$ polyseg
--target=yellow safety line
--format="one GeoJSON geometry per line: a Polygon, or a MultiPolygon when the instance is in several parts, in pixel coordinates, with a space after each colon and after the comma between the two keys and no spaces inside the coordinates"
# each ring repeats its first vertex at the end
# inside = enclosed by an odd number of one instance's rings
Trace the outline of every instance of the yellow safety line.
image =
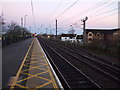
{"type": "MultiPolygon", "coordinates": [[[[33,69],[38,68],[36,69],[45,70],[47,69],[39,68],[43,66],[40,66],[35,67],[31,66],[29,67],[31,68],[20,71],[23,72],[33,69]]],[[[42,65],[44,66],[46,65],[42,65]]],[[[28,67],[27,65],[26,67],[28,67]]]]}
{"type": "MultiPolygon", "coordinates": [[[[29,65],[27,65],[31,63],[26,63],[22,66],[28,66],[29,68],[29,65]]],[[[47,64],[42,63],[38,63],[42,65],[44,64],[45,65],[47,64]]],[[[40,65],[39,64],[39,66],[40,66],[40,65]]]]}
{"type": "Polygon", "coordinates": [[[40,67],[48,65],[45,63],[46,64],[42,63],[38,63],[42,65],[34,66],[29,66],[32,67],[40,67]]]}
{"type": "MultiPolygon", "coordinates": [[[[48,81],[52,81],[50,79],[41,77],[42,76],[35,75],[35,77],[48,81]]],[[[44,71],[44,72],[39,73],[39,75],[46,73],[48,73],[48,71],[44,71]]],[[[27,74],[32,76],[34,75],[31,74],[27,74]]]]}
{"type": "Polygon", "coordinates": [[[40,61],[45,61],[45,59],[44,59],[40,61]]]}
{"type": "MultiPolygon", "coordinates": [[[[47,61],[45,60],[46,64],[47,62],[47,67],[49,72],[50,78],[51,76],[52,83],[54,88],[58,88],[58,86],[57,86],[54,78],[51,70],[49,66],[47,61]]],[[[42,54],[44,57],[45,58],[45,56],[43,52],[42,54]]],[[[41,45],[40,47],[42,48],[41,45]]]]}
{"type": "MultiPolygon", "coordinates": [[[[38,62],[40,61],[35,60],[32,61],[32,60],[27,59],[27,58],[29,54],[29,52],[31,48],[34,43],[32,43],[36,40],[34,38],[30,46],[29,47],[29,48],[27,52],[21,65],[16,75],[16,78],[14,79],[12,84],[10,88],[10,89],[14,90],[12,89],[16,86],[23,88],[29,88],[18,84],[16,83],[19,83],[23,81],[27,80],[34,77],[42,79],[48,81],[48,82],[44,84],[37,87],[35,88],[40,88],[45,86],[51,83],[52,83],[53,87],[56,88],[57,88],[57,86],[54,78],[51,70],[47,61],[46,62],[45,54],[44,56],[43,52],[39,52],[40,53],[42,54],[41,57],[31,57],[31,59],[37,59],[42,58],[44,59],[40,60],[45,62],[45,64],[43,63],[39,63],[43,65],[35,66],[36,67],[32,66],[28,66],[28,64],[32,63],[33,64],[38,62]],[[42,70],[46,70],[44,72],[38,73],[34,75],[28,73],[24,73],[24,71],[27,71],[33,69],[36,68],[42,70]],[[28,75],[28,77],[21,80],[17,81],[20,74],[20,73],[23,74],[28,75]],[[37,76],[45,73],[49,73],[50,77],[50,79],[39,76],[37,76]],[[45,69],[39,68],[46,65],[47,66],[47,70],[45,69]],[[28,67],[30,68],[28,69],[22,70],[23,66],[28,67]],[[26,61],[30,61],[26,63],[25,64],[26,61]]],[[[35,52],[33,50],[32,54],[33,52],[32,56],[36,56],[40,55],[38,53],[37,51],[37,53],[35,52]],[[37,54],[38,54],[38,55],[35,55],[37,54]]],[[[39,50],[41,51],[42,46],[39,50]]]]}
{"type": "Polygon", "coordinates": [[[40,88],[45,86],[51,83],[52,82],[48,82],[44,84],[37,87],[35,88],[40,88]]]}
{"type": "Polygon", "coordinates": [[[14,85],[22,88],[28,88],[28,87],[18,84],[14,85]]]}
{"type": "MultiPolygon", "coordinates": [[[[52,82],[54,88],[59,88],[57,86],[54,78],[49,66],[47,66],[49,70],[49,72],[52,82]]],[[[47,62],[47,61],[46,60],[46,62],[47,62]]]]}
{"type": "Polygon", "coordinates": [[[42,65],[32,66],[28,66],[31,67],[39,67],[37,68],[48,65],[45,63],[38,63],[42,65]]]}
{"type": "Polygon", "coordinates": [[[10,89],[13,90],[14,87],[20,74],[20,70],[21,71],[25,61],[27,57],[28,53],[30,50],[33,44],[34,38],[30,46],[29,47],[29,48],[26,54],[20,67],[16,75],[16,77],[13,81],[12,85],[11,85],[10,89]]]}
{"type": "Polygon", "coordinates": [[[28,60],[26,59],[27,62],[30,62],[29,58],[28,60]]]}
{"type": "Polygon", "coordinates": [[[30,60],[26,60],[25,63],[25,64],[29,64],[30,62],[30,60]]]}
{"type": "MultiPolygon", "coordinates": [[[[39,75],[49,72],[47,71],[43,72],[33,75],[28,73],[25,73],[25,74],[30,76],[28,77],[23,79],[16,82],[26,81],[25,80],[35,77],[40,77],[37,75],[39,75]]],[[[47,79],[46,79],[46,80],[50,81],[47,79]]]]}
{"type": "Polygon", "coordinates": [[[22,66],[26,67],[30,67],[29,66],[30,63],[26,63],[22,66]]]}
{"type": "Polygon", "coordinates": [[[36,77],[39,78],[50,82],[52,80],[49,79],[38,76],[36,77]]]}
{"type": "MultiPolygon", "coordinates": [[[[42,62],[40,61],[32,61],[29,63],[33,64],[36,63],[43,64],[43,60],[42,62]]],[[[39,57],[39,59],[40,59],[40,58],[39,57]]]]}
{"type": "Polygon", "coordinates": [[[31,60],[35,59],[39,59],[41,57],[31,57],[31,60]]]}
{"type": "Polygon", "coordinates": [[[31,61],[30,64],[33,64],[39,62],[37,61],[31,61]]]}
{"type": "Polygon", "coordinates": [[[46,69],[35,67],[32,68],[32,66],[30,69],[26,69],[21,71],[21,73],[22,73],[29,70],[33,69],[37,69],[46,71],[46,69]]]}

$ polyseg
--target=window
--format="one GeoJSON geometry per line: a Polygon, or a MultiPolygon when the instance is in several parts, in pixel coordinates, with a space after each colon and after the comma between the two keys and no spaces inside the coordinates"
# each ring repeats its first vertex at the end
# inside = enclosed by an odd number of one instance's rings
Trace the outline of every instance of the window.
{"type": "Polygon", "coordinates": [[[99,32],[98,34],[97,32],[97,36],[100,36],[99,32]]]}
{"type": "Polygon", "coordinates": [[[89,35],[90,36],[92,36],[91,32],[89,35]]]}
{"type": "Polygon", "coordinates": [[[92,41],[91,37],[90,39],[89,37],[89,41],[92,41]]]}

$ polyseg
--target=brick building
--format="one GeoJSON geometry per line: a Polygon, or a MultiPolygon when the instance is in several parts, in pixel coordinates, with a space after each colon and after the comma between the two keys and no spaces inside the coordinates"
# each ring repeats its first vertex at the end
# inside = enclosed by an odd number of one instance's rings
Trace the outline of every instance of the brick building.
{"type": "Polygon", "coordinates": [[[111,41],[120,39],[120,28],[117,29],[86,29],[84,32],[84,40],[85,38],[84,43],[90,44],[88,43],[91,43],[95,41],[107,41],[105,42],[109,41],[113,40],[111,41]]]}

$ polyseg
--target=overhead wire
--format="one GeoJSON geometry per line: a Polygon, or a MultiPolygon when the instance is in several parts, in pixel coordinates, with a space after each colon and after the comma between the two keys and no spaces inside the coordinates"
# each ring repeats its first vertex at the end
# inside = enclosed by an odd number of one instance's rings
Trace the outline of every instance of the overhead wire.
{"type": "Polygon", "coordinates": [[[92,17],[94,17],[98,16],[102,14],[108,13],[119,9],[120,7],[110,10],[97,14],[92,17]]]}
{"type": "Polygon", "coordinates": [[[63,1],[64,0],[61,0],[57,6],[54,10],[52,14],[50,15],[48,19],[48,23],[46,24],[49,24],[53,21],[50,20],[56,12],[61,5],[63,1]]]}
{"type": "Polygon", "coordinates": [[[74,19],[81,16],[82,15],[87,13],[97,8],[102,6],[112,0],[108,0],[106,1],[100,2],[96,4],[93,6],[92,6],[89,8],[85,10],[81,13],[80,13],[78,17],[77,15],[74,19]]]}
{"type": "MultiPolygon", "coordinates": [[[[113,10],[109,10],[111,11],[107,11],[99,14],[102,14],[113,11],[113,10]]],[[[103,3],[102,5],[103,5],[109,2],[110,1],[112,0],[108,0],[108,1],[103,3]]],[[[80,19],[75,22],[76,23],[77,23],[81,21],[81,19],[80,19]]],[[[115,9],[114,10],[119,9],[117,8],[115,9]]],[[[101,6],[101,5],[100,4],[100,6],[101,6]]],[[[97,15],[96,14],[96,16],[97,16],[97,15]]],[[[94,17],[95,17],[95,16],[94,15],[94,17]]]]}
{"type": "MultiPolygon", "coordinates": [[[[81,17],[80,16],[89,12],[96,9],[97,8],[102,6],[106,4],[112,0],[108,0],[103,2],[98,3],[95,5],[85,10],[84,12],[80,13],[81,14],[77,17],[81,17]]],[[[58,18],[68,11],[68,10],[76,4],[79,0],[78,0],[75,2],[66,9],[55,18],[58,18]]],[[[118,9],[118,8],[111,10],[101,13],[99,13],[102,14],[107,13],[118,9]]],[[[111,5],[115,3],[116,2],[114,2],[110,4],[106,6],[106,7],[111,5]]],[[[104,6],[104,8],[105,8],[105,7],[104,6]]],[[[102,9],[103,9],[103,8],[102,7],[102,9]]],[[[57,9],[56,8],[56,10],[57,10],[57,9]]],[[[75,18],[74,17],[74,19],[75,19],[75,18]]],[[[80,20],[79,19],[79,21],[80,21],[80,20]]],[[[98,15],[99,15],[99,14],[98,14],[98,15]]]]}
{"type": "MultiPolygon", "coordinates": [[[[73,20],[81,16],[82,15],[87,13],[93,10],[106,4],[110,1],[112,0],[105,0],[107,1],[103,1],[96,4],[83,11],[83,12],[79,14],[79,16],[74,17],[73,20]]],[[[78,20],[74,23],[77,23],[82,20],[78,20]]]]}
{"type": "MultiPolygon", "coordinates": [[[[112,1],[110,0],[106,0],[108,1],[107,2],[104,2],[97,3],[97,4],[89,8],[82,13],[83,14],[87,12],[92,9],[96,9],[94,8],[99,7],[103,5],[104,4],[105,4],[109,1],[112,1]]],[[[64,14],[66,12],[78,2],[80,0],[78,0],[76,1],[66,9],[55,18],[58,18],[64,14]]]]}
{"type": "Polygon", "coordinates": [[[56,19],[57,19],[61,16],[71,8],[80,0],[78,0],[76,1],[72,4],[66,9],[55,18],[56,19]]]}
{"type": "Polygon", "coordinates": [[[49,19],[53,17],[53,16],[61,5],[63,1],[63,0],[60,1],[60,2],[53,12],[49,17],[48,21],[51,20],[49,19]]]}
{"type": "MultiPolygon", "coordinates": [[[[119,6],[118,8],[117,8],[103,12],[95,15],[93,16],[95,17],[102,14],[111,12],[116,10],[120,8],[119,6]]],[[[104,16],[101,18],[96,19],[95,21],[97,21],[104,18],[114,15],[113,13],[112,15],[104,16]]],[[[76,22],[77,24],[80,20],[76,22]]],[[[117,13],[116,13],[114,14],[119,14],[117,13]]],[[[111,5],[110,3],[109,5],[111,5]]],[[[113,3],[112,2],[112,4],[113,4],[113,3]]]]}
{"type": "Polygon", "coordinates": [[[99,12],[97,11],[100,11],[112,5],[118,1],[120,0],[117,0],[113,2],[102,8],[101,8],[95,12],[90,15],[91,16],[97,13],[99,12]]]}
{"type": "MultiPolygon", "coordinates": [[[[120,13],[120,12],[117,12],[117,13],[111,14],[111,15],[103,16],[104,17],[99,18],[92,21],[91,22],[94,23],[100,20],[107,18],[120,13]]],[[[90,22],[89,23],[90,23],[90,22]]]]}
{"type": "Polygon", "coordinates": [[[66,9],[55,18],[59,18],[61,16],[71,8],[80,0],[78,0],[76,1],[66,9]]]}

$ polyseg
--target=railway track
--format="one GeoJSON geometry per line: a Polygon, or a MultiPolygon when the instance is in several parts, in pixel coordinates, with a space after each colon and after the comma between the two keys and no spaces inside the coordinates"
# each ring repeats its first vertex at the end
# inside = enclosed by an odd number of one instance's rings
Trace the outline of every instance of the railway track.
{"type": "Polygon", "coordinates": [[[120,69],[120,65],[118,63],[114,63],[107,60],[105,60],[97,56],[95,54],[92,54],[93,53],[87,52],[86,50],[83,49],[74,45],[74,46],[69,45],[65,43],[61,43],[61,41],[55,41],[55,42],[53,41],[52,43],[54,42],[54,44],[60,45],[59,46],[64,46],[65,48],[71,49],[71,51],[74,51],[82,55],[82,56],[88,57],[92,59],[96,59],[98,63],[98,61],[107,65],[109,65],[110,67],[115,68],[118,70],[120,69]],[[56,42],[56,43],[55,43],[56,42]]]}
{"type": "Polygon", "coordinates": [[[58,71],[61,75],[61,76],[69,89],[78,88],[100,88],[98,89],[102,88],[98,85],[83,73],[72,64],[63,57],[52,48],[49,46],[44,42],[40,40],[39,40],[48,57],[49,57],[56,67],[58,71]]]}
{"type": "Polygon", "coordinates": [[[108,60],[102,59],[104,58],[99,57],[96,55],[85,50],[76,46],[77,47],[72,47],[72,48],[68,45],[66,46],[69,48],[70,48],[75,51],[83,54],[84,55],[88,56],[90,58],[96,59],[97,61],[102,62],[108,65],[119,69],[120,68],[120,64],[119,63],[115,63],[108,60]]]}
{"type": "Polygon", "coordinates": [[[120,73],[120,69],[117,68],[109,65],[103,62],[96,60],[92,58],[90,58],[87,56],[73,50],[70,50],[72,49],[59,45],[61,44],[54,44],[56,43],[53,44],[55,48],[56,45],[59,49],[60,50],[62,50],[62,52],[65,52],[79,60],[79,59],[82,60],[84,61],[82,62],[89,63],[87,64],[91,63],[93,67],[94,66],[98,68],[100,68],[100,70],[101,70],[105,73],[107,74],[114,79],[118,80],[119,82],[120,80],[120,76],[119,78],[120,73]]]}
{"type": "Polygon", "coordinates": [[[66,60],[70,62],[85,74],[91,78],[92,78],[93,81],[97,82],[100,87],[105,88],[114,87],[112,88],[117,88],[119,87],[120,79],[118,76],[119,74],[119,70],[114,68],[107,65],[102,62],[101,64],[101,62],[97,62],[94,60],[92,60],[87,57],[83,56],[72,50],[65,47],[60,46],[60,44],[51,43],[46,42],[47,44],[48,45],[55,48],[52,48],[57,52],[61,54],[65,59],[66,57],[66,60]],[[94,73],[94,75],[91,74],[94,73]],[[97,77],[94,77],[95,76],[97,77]]]}

